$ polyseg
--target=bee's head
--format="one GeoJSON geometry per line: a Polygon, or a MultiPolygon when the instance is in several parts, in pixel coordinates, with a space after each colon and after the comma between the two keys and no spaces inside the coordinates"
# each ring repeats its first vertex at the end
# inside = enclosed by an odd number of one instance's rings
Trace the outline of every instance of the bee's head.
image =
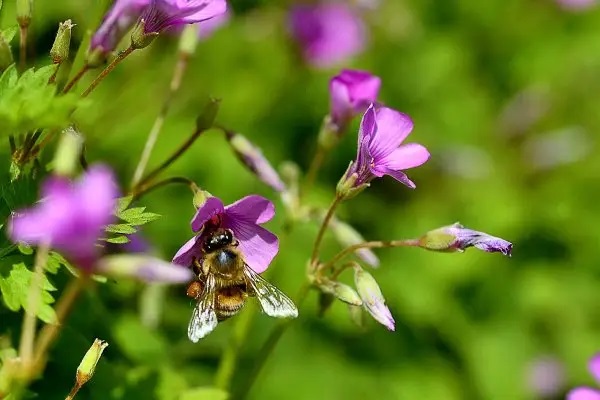
{"type": "Polygon", "coordinates": [[[234,243],[233,233],[230,229],[226,229],[220,228],[215,231],[207,236],[203,244],[203,248],[204,252],[209,253],[221,249],[234,243]]]}

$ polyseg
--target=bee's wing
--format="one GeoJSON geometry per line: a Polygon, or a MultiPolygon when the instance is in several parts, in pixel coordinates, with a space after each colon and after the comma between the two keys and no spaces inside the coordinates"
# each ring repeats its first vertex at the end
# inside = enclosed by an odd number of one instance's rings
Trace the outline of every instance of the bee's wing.
{"type": "Polygon", "coordinates": [[[209,275],[206,280],[206,284],[202,293],[199,298],[194,310],[188,326],[188,336],[191,341],[195,343],[215,329],[218,323],[217,316],[214,310],[215,294],[215,278],[209,275]]]}
{"type": "Polygon", "coordinates": [[[269,316],[280,318],[294,318],[298,316],[298,311],[293,301],[282,292],[255,272],[247,265],[245,265],[244,272],[247,279],[260,303],[262,310],[269,316]]]}

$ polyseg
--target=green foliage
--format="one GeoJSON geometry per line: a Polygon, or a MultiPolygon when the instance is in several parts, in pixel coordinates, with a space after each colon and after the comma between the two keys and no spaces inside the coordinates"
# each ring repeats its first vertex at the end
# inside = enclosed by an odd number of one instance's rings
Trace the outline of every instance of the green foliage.
{"type": "Polygon", "coordinates": [[[107,225],[106,232],[116,234],[116,236],[112,235],[105,239],[107,242],[117,244],[124,244],[129,242],[129,238],[125,235],[133,234],[138,231],[138,227],[158,219],[161,215],[154,213],[145,211],[147,207],[135,207],[129,208],[132,201],[132,196],[126,196],[128,197],[123,197],[118,200],[117,207],[115,214],[123,223],[107,225]]]}
{"type": "Polygon", "coordinates": [[[42,279],[40,302],[38,305],[30,304],[29,298],[31,285],[34,273],[26,267],[24,263],[14,264],[10,271],[9,275],[5,277],[0,276],[0,290],[5,305],[12,311],[17,311],[22,308],[30,313],[34,311],[37,316],[43,321],[47,323],[56,323],[56,315],[53,309],[50,305],[54,302],[54,297],[48,292],[57,290],[44,274],[43,281],[42,279]]]}
{"type": "Polygon", "coordinates": [[[0,79],[0,131],[5,136],[9,134],[13,135],[46,128],[61,128],[67,125],[71,114],[79,104],[79,97],[73,93],[59,96],[55,94],[56,86],[47,84],[49,79],[56,69],[56,65],[50,65],[36,69],[32,68],[25,71],[20,77],[14,65],[4,71],[0,79]]]}
{"type": "Polygon", "coordinates": [[[183,392],[179,398],[181,400],[226,400],[230,397],[227,392],[217,388],[209,387],[201,387],[199,388],[191,389],[183,392]]]}

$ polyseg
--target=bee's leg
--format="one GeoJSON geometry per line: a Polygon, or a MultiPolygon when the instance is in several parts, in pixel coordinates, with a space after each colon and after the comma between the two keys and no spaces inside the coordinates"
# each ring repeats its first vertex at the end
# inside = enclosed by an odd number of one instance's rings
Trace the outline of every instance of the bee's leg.
{"type": "Polygon", "coordinates": [[[198,260],[195,258],[194,257],[192,265],[192,269],[195,275],[199,277],[202,273],[202,267],[198,260]]]}

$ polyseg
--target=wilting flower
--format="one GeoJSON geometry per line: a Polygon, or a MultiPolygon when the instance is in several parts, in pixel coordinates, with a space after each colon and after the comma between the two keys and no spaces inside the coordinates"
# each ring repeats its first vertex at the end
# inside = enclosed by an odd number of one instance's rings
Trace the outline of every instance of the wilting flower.
{"type": "Polygon", "coordinates": [[[385,304],[385,300],[381,291],[376,281],[373,276],[359,267],[356,267],[354,276],[356,289],[363,303],[363,307],[371,314],[373,318],[390,330],[395,331],[395,322],[388,307],[385,304]]]}
{"type": "Polygon", "coordinates": [[[305,59],[316,67],[328,67],[342,62],[362,51],[364,47],[366,34],[363,22],[350,6],[344,2],[328,2],[320,4],[303,4],[294,6],[290,12],[290,26],[292,34],[301,47],[305,59]]]}
{"type": "Polygon", "coordinates": [[[329,85],[331,109],[330,115],[333,123],[339,127],[343,127],[356,115],[363,112],[368,108],[370,104],[376,102],[381,84],[380,78],[365,71],[353,70],[342,70],[339,74],[333,77],[330,81],[329,85]]]}
{"type": "Polygon", "coordinates": [[[275,214],[273,203],[263,197],[256,195],[250,195],[239,200],[231,205],[225,206],[218,197],[209,197],[197,211],[191,222],[192,230],[199,233],[182,246],[173,258],[174,263],[188,267],[193,265],[194,260],[201,260],[204,256],[202,245],[205,238],[203,228],[207,222],[217,220],[222,228],[231,229],[248,266],[258,273],[265,271],[278,251],[279,245],[277,237],[269,231],[259,225],[269,221],[275,214]]]}
{"type": "Polygon", "coordinates": [[[420,166],[428,160],[430,154],[425,147],[419,144],[401,144],[412,131],[413,123],[407,115],[386,107],[371,104],[363,116],[360,126],[358,142],[358,152],[356,160],[352,163],[346,175],[346,180],[352,179],[354,188],[366,184],[378,177],[389,175],[410,188],[415,188],[415,184],[410,180],[402,170],[420,166]]]}
{"type": "Polygon", "coordinates": [[[36,245],[45,244],[62,252],[77,265],[89,272],[99,255],[99,248],[96,244],[104,231],[104,227],[114,219],[114,211],[117,195],[117,187],[112,172],[106,167],[102,165],[97,165],[90,168],[80,180],[74,183],[63,177],[51,177],[44,184],[42,191],[42,199],[35,207],[17,212],[12,218],[9,232],[13,241],[23,242],[36,245]]]}
{"type": "MultiPolygon", "coordinates": [[[[567,395],[567,400],[600,400],[600,390],[587,387],[581,386],[570,391],[567,395]]],[[[588,365],[588,369],[593,376],[596,381],[600,383],[600,352],[591,359],[588,365]]]]}
{"type": "Polygon", "coordinates": [[[428,250],[443,251],[463,251],[467,248],[472,246],[487,252],[499,252],[510,257],[512,249],[512,243],[500,238],[489,235],[485,233],[466,228],[459,223],[433,230],[427,233],[419,239],[419,246],[428,250]]]}
{"type": "Polygon", "coordinates": [[[90,50],[99,52],[102,54],[106,54],[114,50],[123,36],[136,22],[145,8],[150,5],[151,0],[116,0],[112,7],[105,17],[101,25],[92,37],[90,45],[90,50]]]}
{"type": "Polygon", "coordinates": [[[143,30],[144,34],[158,33],[168,28],[181,25],[195,23],[208,20],[216,16],[224,13],[227,8],[226,0],[152,0],[150,5],[144,9],[140,17],[144,22],[143,30]]]}
{"type": "Polygon", "coordinates": [[[256,146],[245,137],[240,134],[230,132],[226,132],[227,139],[239,160],[247,167],[263,182],[278,192],[282,192],[286,189],[285,185],[275,170],[263,155],[261,149],[256,146]]]}

